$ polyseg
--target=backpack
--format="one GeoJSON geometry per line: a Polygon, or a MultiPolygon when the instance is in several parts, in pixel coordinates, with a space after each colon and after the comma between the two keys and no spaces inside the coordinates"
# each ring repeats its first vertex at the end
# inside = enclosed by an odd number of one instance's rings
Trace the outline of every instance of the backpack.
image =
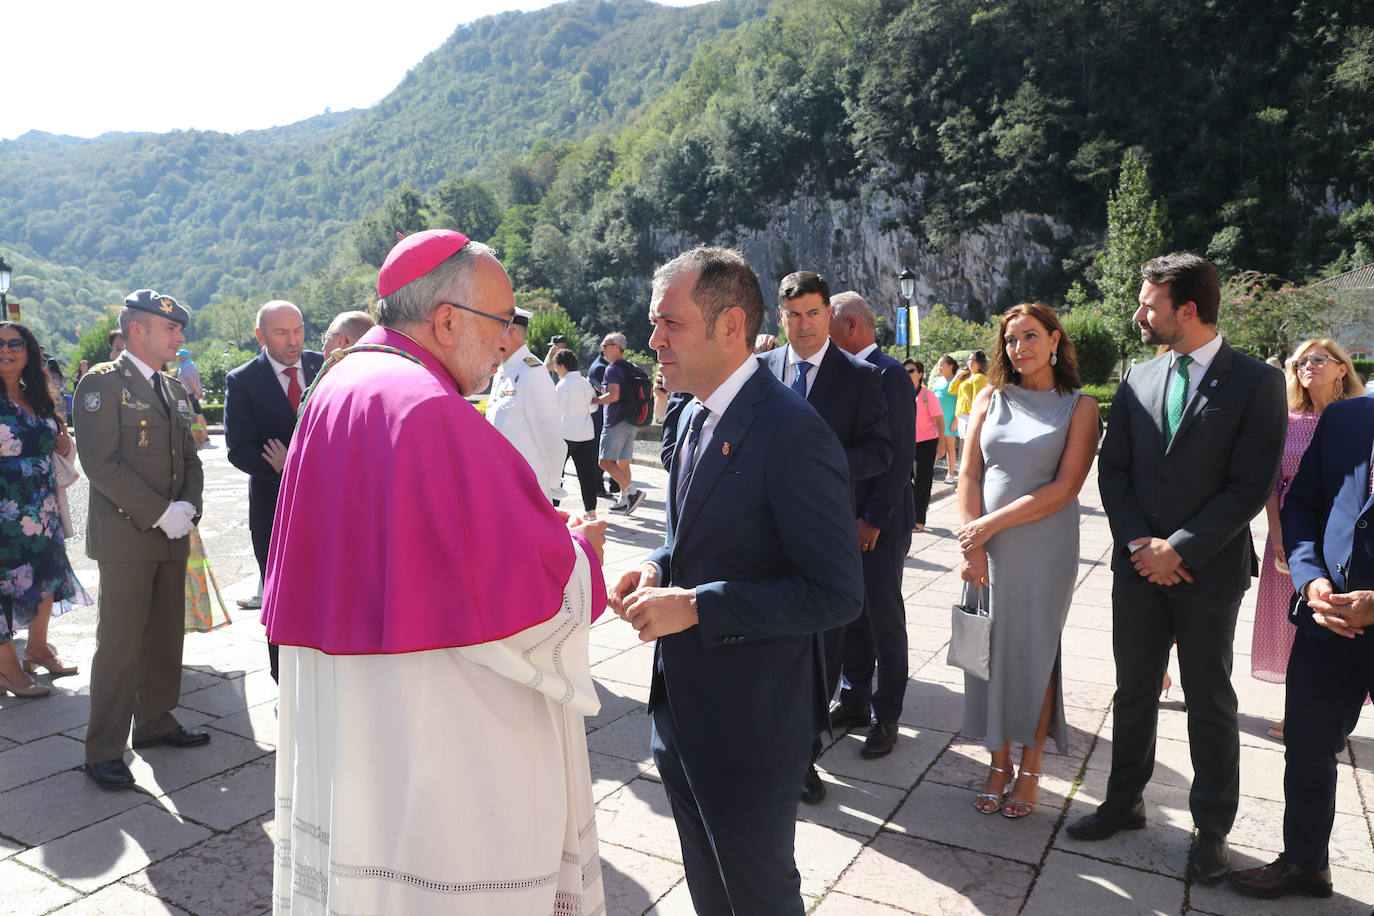
{"type": "Polygon", "coordinates": [[[649,376],[632,363],[622,358],[615,363],[626,376],[626,381],[621,387],[619,399],[622,421],[630,423],[635,426],[644,426],[649,424],[652,418],[652,383],[649,376]]]}

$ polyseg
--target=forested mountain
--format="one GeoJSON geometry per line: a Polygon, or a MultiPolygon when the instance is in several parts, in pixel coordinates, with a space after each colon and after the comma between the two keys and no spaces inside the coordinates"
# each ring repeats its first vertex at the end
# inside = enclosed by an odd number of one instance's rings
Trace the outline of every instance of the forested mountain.
{"type": "Polygon", "coordinates": [[[662,8],[639,0],[579,0],[533,13],[501,15],[462,27],[374,108],[236,136],[199,132],[112,136],[89,142],[33,135],[0,144],[0,250],[80,268],[126,286],[158,285],[198,308],[291,295],[315,317],[367,303],[369,279],[396,232],[450,223],[498,246],[518,286],[560,302],[587,333],[617,326],[641,336],[644,281],[659,258],[697,240],[744,244],[766,279],[789,266],[817,267],[889,300],[901,262],[922,264],[923,293],[967,314],[1032,295],[1058,301],[1071,280],[1093,284],[1092,257],[1101,242],[1106,198],[1128,149],[1140,152],[1169,214],[1173,245],[1206,252],[1228,272],[1252,269],[1302,282],[1374,258],[1374,4],[1344,0],[1269,3],[1180,0],[728,0],[685,9],[662,8]]]}

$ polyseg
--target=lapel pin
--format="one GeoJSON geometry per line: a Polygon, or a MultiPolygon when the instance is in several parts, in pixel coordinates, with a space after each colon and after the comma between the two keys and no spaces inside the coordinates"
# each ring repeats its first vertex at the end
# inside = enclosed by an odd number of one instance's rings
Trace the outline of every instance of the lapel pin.
{"type": "Polygon", "coordinates": [[[723,443],[721,451],[723,456],[728,456],[730,452],[730,445],[728,441],[723,443]]]}
{"type": "Polygon", "coordinates": [[[1210,382],[1210,388],[1215,388],[1217,385],[1217,381],[1218,380],[1214,379],[1210,382]]]}

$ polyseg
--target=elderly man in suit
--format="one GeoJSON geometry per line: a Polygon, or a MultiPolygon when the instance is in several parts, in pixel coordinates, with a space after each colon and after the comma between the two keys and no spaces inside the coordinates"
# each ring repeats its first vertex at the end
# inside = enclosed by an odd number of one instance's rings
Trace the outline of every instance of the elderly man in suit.
{"type": "Polygon", "coordinates": [[[845,291],[833,297],[830,339],[846,352],[879,368],[894,456],[884,473],[859,482],[855,490],[858,532],[863,551],[866,608],[862,619],[844,628],[842,692],[831,713],[832,725],[866,725],[870,728],[860,755],[866,758],[884,757],[894,746],[908,678],[908,646],[905,611],[901,592],[902,572],[916,519],[911,470],[915,455],[915,387],[901,363],[883,353],[877,344],[874,311],[857,292],[845,291]]]}
{"type": "MultiPolygon", "coordinates": [[[[823,277],[812,271],[797,271],[783,278],[779,285],[779,321],[787,331],[788,346],[760,354],[757,358],[776,378],[806,399],[831,429],[845,451],[851,490],[850,517],[856,519],[861,550],[867,552],[876,546],[877,532],[860,519],[860,487],[888,471],[894,455],[881,374],[877,368],[833,345],[829,337],[832,317],[829,286],[823,277]]],[[[824,634],[827,699],[833,697],[840,681],[845,648],[845,628],[836,628],[824,634]]],[[[827,791],[814,765],[823,747],[819,730],[813,744],[812,763],[804,779],[801,798],[810,805],[822,801],[827,791]]],[[[835,706],[825,729],[868,724],[868,716],[845,715],[846,709],[835,706]]]]}
{"type": "MultiPolygon", "coordinates": [[[[281,476],[304,390],[311,384],[323,361],[322,353],[304,350],[305,329],[302,315],[295,305],[282,299],[266,302],[258,311],[255,334],[263,349],[255,359],[227,373],[223,423],[229,459],[234,466],[249,475],[249,523],[252,542],[261,577],[265,575],[273,522],[277,506],[281,476]]],[[[268,645],[271,676],[278,679],[278,647],[269,640],[268,645]]]]}
{"type": "Polygon", "coordinates": [[[182,728],[172,712],[179,700],[184,624],[184,593],[189,533],[201,510],[203,475],[192,431],[194,415],[182,383],[157,369],[174,358],[190,316],[173,298],[144,288],[128,296],[117,320],[127,348],[113,361],[97,365],[82,377],[76,392],[76,408],[80,413],[78,453],[90,483],[86,554],[99,563],[100,581],[96,652],[91,669],[89,722],[85,739],[87,776],[104,788],[131,788],[135,781],[122,757],[131,722],[134,749],[165,745],[181,748],[208,743],[209,733],[182,728]]]}
{"type": "Polygon", "coordinates": [[[1324,898],[1334,893],[1327,852],[1335,815],[1337,760],[1358,720],[1365,699],[1374,685],[1374,587],[1374,465],[1374,400],[1363,397],[1334,403],[1325,410],[1286,497],[1280,520],[1294,588],[1302,597],[1290,617],[1297,628],[1286,678],[1285,801],[1282,854],[1270,864],[1230,874],[1231,886],[1251,896],[1271,899],[1292,893],[1324,898]]]}
{"type": "Polygon", "coordinates": [[[1112,762],[1106,796],[1096,812],[1069,825],[1067,833],[1078,840],[1098,840],[1145,825],[1143,793],[1153,771],[1160,690],[1171,646],[1176,640],[1187,706],[1190,749],[1194,772],[1189,804],[1198,833],[1188,860],[1188,872],[1207,884],[1221,880],[1231,870],[1226,837],[1235,819],[1239,792],[1239,744],[1236,696],[1231,684],[1233,636],[1240,600],[1258,570],[1248,525],[1273,490],[1286,431],[1286,400],[1282,372],[1231,349],[1215,331],[1220,294],[1215,266],[1195,253],[1172,253],[1144,263],[1136,320],[1145,345],[1168,345],[1169,351],[1129,370],[1119,386],[1099,460],[1099,486],[1113,536],[1113,644],[1117,669],[1112,762]]]}
{"type": "Polygon", "coordinates": [[[751,345],[763,319],[763,302],[755,274],[741,255],[724,248],[695,248],[659,268],[653,279],[650,346],[657,351],[667,387],[695,395],[681,413],[670,473],[666,542],[640,568],[626,572],[611,590],[612,608],[656,645],[650,700],[654,757],[673,810],[694,909],[705,916],[763,916],[804,913],[794,852],[797,798],[815,734],[827,715],[818,633],[856,619],[862,607],[862,577],[844,453],[817,413],[752,358],[751,345]]]}

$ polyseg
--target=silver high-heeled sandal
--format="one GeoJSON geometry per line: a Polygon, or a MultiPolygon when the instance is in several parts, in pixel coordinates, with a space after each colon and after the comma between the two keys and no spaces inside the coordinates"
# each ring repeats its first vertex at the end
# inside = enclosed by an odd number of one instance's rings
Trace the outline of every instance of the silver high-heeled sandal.
{"type": "MultiPolygon", "coordinates": [[[[1011,819],[1018,819],[1027,816],[1033,812],[1037,802],[1030,802],[1007,797],[1000,808],[1004,817],[1011,819]]],[[[1042,773],[1034,773],[1021,769],[1019,775],[1031,777],[1036,780],[1037,788],[1037,800],[1038,802],[1038,787],[1042,773]]]]}
{"type": "Polygon", "coordinates": [[[1008,777],[1002,793],[981,792],[976,794],[974,804],[975,809],[983,814],[996,814],[1002,806],[1007,792],[1013,783],[1012,773],[994,765],[990,765],[990,770],[1008,777]],[[991,801],[995,804],[990,808],[984,808],[979,803],[984,799],[991,801]]]}

